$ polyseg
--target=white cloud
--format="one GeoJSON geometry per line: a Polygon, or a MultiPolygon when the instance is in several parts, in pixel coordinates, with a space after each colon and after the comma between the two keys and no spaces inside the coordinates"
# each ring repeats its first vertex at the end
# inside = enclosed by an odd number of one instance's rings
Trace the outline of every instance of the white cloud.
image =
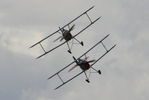
{"type": "Polygon", "coordinates": [[[1,46],[2,47],[3,47],[13,52],[22,54],[36,56],[40,54],[40,51],[38,50],[33,51],[35,52],[30,52],[29,49],[30,46],[34,43],[41,39],[42,39],[44,34],[39,32],[27,30],[10,28],[5,28],[2,30],[1,28],[1,33],[2,31],[0,39],[1,43],[0,42],[1,46]]]}

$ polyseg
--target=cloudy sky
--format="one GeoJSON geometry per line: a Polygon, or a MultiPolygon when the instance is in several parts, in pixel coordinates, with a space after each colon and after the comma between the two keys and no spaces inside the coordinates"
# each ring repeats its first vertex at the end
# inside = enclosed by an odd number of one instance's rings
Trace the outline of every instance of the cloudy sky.
{"type": "MultiPolygon", "coordinates": [[[[96,100],[148,100],[149,96],[149,61],[148,63],[149,55],[149,39],[148,35],[149,29],[149,14],[148,10],[149,0],[0,0],[0,100],[76,100],[80,100],[84,99],[89,100],[93,99],[96,100]],[[59,26],[62,26],[81,13],[95,4],[95,8],[90,13],[93,19],[102,16],[100,20],[80,35],[77,37],[83,40],[86,45],[81,49],[76,47],[73,52],[76,57],[83,53],[83,50],[87,50],[90,46],[94,44],[107,34],[111,34],[106,45],[117,43],[117,47],[112,50],[107,56],[94,66],[102,70],[102,75],[93,75],[91,78],[91,83],[89,84],[84,81],[85,77],[82,75],[63,87],[55,91],[53,86],[58,83],[56,80],[52,81],[47,81],[48,76],[65,66],[73,60],[71,55],[66,52],[66,46],[64,46],[42,58],[38,60],[34,58],[41,53],[38,47],[33,49],[28,49],[31,45],[44,37],[58,29],[59,26]]],[[[88,22],[83,19],[79,22],[80,27],[88,22]]],[[[95,51],[91,54],[95,55],[100,52],[95,51]]],[[[76,31],[78,27],[76,25],[76,31]]]]}

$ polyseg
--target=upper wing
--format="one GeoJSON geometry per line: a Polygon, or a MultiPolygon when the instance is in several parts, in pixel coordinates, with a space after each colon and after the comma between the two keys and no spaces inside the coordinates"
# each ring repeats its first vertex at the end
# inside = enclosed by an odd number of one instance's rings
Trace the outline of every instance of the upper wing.
{"type": "Polygon", "coordinates": [[[60,31],[62,30],[60,29],[66,28],[64,27],[68,26],[76,20],[85,14],[89,11],[95,7],[93,6],[87,10],[77,17],[75,18],[67,24],[62,27],[58,30],[49,35],[38,42],[34,44],[29,48],[31,48],[39,44],[43,41],[55,34],[59,32],[60,31]]]}
{"type": "Polygon", "coordinates": [[[72,37],[74,38],[84,31],[85,30],[90,26],[100,19],[101,17],[100,15],[100,17],[93,21],[91,21],[91,23],[84,28],[75,35],[72,37]]]}
{"type": "Polygon", "coordinates": [[[87,51],[79,57],[78,58],[78,59],[84,56],[85,55],[95,47],[99,44],[103,42],[102,41],[106,39],[109,35],[110,34],[107,35],[97,43],[87,51]]]}
{"type": "Polygon", "coordinates": [[[105,50],[107,51],[101,56],[92,64],[91,63],[91,67],[101,59],[109,52],[117,45],[113,45],[109,50],[105,50]]]}

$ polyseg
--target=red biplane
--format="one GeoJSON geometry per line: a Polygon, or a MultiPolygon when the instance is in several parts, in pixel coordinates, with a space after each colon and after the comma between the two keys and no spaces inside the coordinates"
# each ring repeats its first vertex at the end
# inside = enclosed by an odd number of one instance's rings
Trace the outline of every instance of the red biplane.
{"type": "Polygon", "coordinates": [[[77,38],[76,40],[76,36],[77,36],[90,26],[95,23],[95,22],[101,18],[102,17],[99,17],[96,19],[92,21],[89,15],[88,14],[89,11],[95,7],[93,6],[87,10],[77,17],[71,21],[67,24],[60,28],[60,26],[58,30],[48,36],[44,38],[38,42],[32,45],[30,48],[32,48],[37,45],[40,45],[42,49],[42,50],[45,52],[36,58],[39,58],[54,50],[59,47],[66,43],[67,43],[68,49],[69,49],[68,52],[71,53],[71,49],[68,43],[69,41],[73,39],[77,41],[77,42],[83,46],[84,45],[82,40],[81,43],[77,38]],[[53,48],[47,51],[45,49],[42,44],[42,42],[43,42],[53,35],[57,33],[60,33],[61,35],[61,36],[54,40],[54,42],[60,39],[60,41],[65,40],[64,42],[53,48]],[[72,29],[73,30],[75,26],[74,23],[70,28],[70,25],[76,21],[78,19],[83,16],[84,16],[85,14],[90,22],[87,26],[80,30],[77,34],[73,35],[71,33],[72,29]],[[65,28],[68,27],[68,30],[65,28]]]}
{"type": "Polygon", "coordinates": [[[109,36],[109,34],[106,36],[92,47],[88,50],[82,55],[76,59],[73,55],[73,57],[74,61],[69,64],[65,67],[60,70],[53,75],[48,78],[49,79],[54,78],[52,77],[58,76],[58,77],[61,81],[62,82],[59,86],[54,89],[56,89],[60,88],[62,86],[67,83],[81,74],[84,73],[86,77],[86,80],[89,84],[89,81],[90,83],[89,78],[86,73],[87,70],[92,69],[96,72],[100,74],[101,74],[101,71],[94,68],[93,67],[94,64],[96,63],[102,58],[116,46],[117,45],[114,45],[109,49],[108,50],[103,41],[109,36]],[[88,58],[86,55],[94,48],[98,45],[101,44],[105,50],[104,54],[101,55],[98,59],[94,60],[89,60],[89,61],[87,60],[88,58]],[[61,72],[67,69],[65,68],[67,68],[73,64],[76,63],[76,65],[75,65],[70,69],[67,71],[69,72],[78,66],[80,67],[82,71],[77,74],[73,76],[69,79],[65,80],[61,77],[60,73],[63,73],[61,72]],[[84,59],[82,58],[85,57],[84,59]]]}

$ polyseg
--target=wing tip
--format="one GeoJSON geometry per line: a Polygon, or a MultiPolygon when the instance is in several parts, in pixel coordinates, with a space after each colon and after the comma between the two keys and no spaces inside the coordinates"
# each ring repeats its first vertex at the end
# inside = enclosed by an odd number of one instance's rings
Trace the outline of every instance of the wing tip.
{"type": "Polygon", "coordinates": [[[49,78],[51,77],[47,78],[47,80],[51,79],[49,78]]]}
{"type": "Polygon", "coordinates": [[[31,46],[28,48],[32,48],[34,46],[31,46]]]}

